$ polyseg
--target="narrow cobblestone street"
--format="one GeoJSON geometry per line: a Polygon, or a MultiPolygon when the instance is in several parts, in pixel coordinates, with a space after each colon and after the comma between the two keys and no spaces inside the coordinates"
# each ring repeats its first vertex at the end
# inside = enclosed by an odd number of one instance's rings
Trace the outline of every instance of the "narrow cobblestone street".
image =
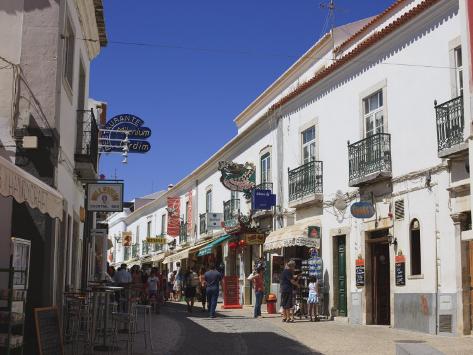
{"type": "Polygon", "coordinates": [[[291,324],[282,323],[278,316],[264,314],[262,318],[256,320],[251,317],[251,307],[240,310],[220,310],[219,315],[216,319],[210,319],[198,308],[191,314],[187,314],[185,305],[171,303],[163,307],[161,314],[153,317],[153,351],[146,352],[143,340],[138,336],[136,344],[136,353],[140,355],[151,354],[315,354],[395,354],[397,343],[419,344],[426,345],[446,354],[472,354],[473,338],[469,337],[464,338],[432,336],[413,332],[394,330],[388,327],[372,326],[356,326],[334,321],[312,323],[303,319],[291,324]]]}

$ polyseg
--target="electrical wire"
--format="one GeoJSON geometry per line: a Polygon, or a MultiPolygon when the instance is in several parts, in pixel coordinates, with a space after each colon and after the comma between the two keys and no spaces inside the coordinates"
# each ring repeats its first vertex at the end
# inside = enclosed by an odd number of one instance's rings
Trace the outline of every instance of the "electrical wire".
{"type": "MultiPolygon", "coordinates": [[[[169,44],[144,42],[122,41],[108,41],[109,44],[155,48],[172,49],[186,50],[205,53],[211,53],[233,55],[250,55],[268,57],[274,57],[296,59],[300,58],[300,55],[295,55],[257,52],[249,50],[231,50],[215,48],[211,48],[187,46],[169,44]]],[[[447,70],[457,69],[457,67],[425,64],[406,63],[394,62],[378,62],[379,65],[386,65],[421,68],[434,69],[449,69],[447,70]]],[[[323,59],[335,62],[341,60],[336,58],[331,58],[324,56],[307,56],[305,57],[314,60],[319,60],[323,59]]],[[[364,64],[373,64],[373,61],[364,61],[353,59],[349,62],[364,64]]],[[[77,38],[75,39],[94,42],[98,42],[99,40],[84,38],[77,38]]]]}

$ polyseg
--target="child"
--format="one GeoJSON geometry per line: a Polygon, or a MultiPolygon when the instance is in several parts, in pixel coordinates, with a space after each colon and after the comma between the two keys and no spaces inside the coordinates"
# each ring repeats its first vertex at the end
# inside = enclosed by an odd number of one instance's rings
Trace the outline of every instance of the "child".
{"type": "Polygon", "coordinates": [[[319,284],[316,277],[312,276],[309,281],[310,281],[308,286],[309,290],[308,300],[309,306],[309,310],[310,320],[312,323],[314,314],[315,321],[318,321],[318,313],[317,306],[319,302],[319,284]]]}

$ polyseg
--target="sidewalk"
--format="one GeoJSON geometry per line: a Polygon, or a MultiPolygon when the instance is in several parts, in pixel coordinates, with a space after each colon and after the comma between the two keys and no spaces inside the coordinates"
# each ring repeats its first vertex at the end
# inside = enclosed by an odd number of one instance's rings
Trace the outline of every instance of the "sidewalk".
{"type": "MultiPolygon", "coordinates": [[[[296,319],[295,323],[282,323],[280,315],[263,314],[262,321],[278,327],[290,335],[289,336],[315,351],[325,354],[396,354],[396,343],[415,343],[426,344],[446,354],[452,354],[473,355],[473,337],[458,337],[436,336],[420,333],[395,329],[385,326],[352,325],[336,321],[311,322],[304,319],[300,320],[296,319]]],[[[253,307],[245,307],[241,310],[218,310],[223,314],[233,313],[252,317],[253,307]]]]}

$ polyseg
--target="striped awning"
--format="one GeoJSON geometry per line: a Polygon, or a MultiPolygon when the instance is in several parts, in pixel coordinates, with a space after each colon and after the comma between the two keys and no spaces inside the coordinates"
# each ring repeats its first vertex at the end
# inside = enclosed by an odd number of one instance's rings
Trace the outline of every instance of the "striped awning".
{"type": "Polygon", "coordinates": [[[231,235],[224,235],[214,240],[204,247],[200,249],[197,255],[198,256],[204,256],[212,253],[212,248],[222,243],[232,237],[231,235]]]}
{"type": "Polygon", "coordinates": [[[311,225],[320,226],[320,222],[318,220],[303,223],[299,223],[276,230],[270,233],[266,239],[263,248],[264,251],[269,251],[279,249],[283,247],[302,246],[313,248],[313,247],[320,248],[320,238],[312,238],[308,237],[308,227],[311,225]]]}

